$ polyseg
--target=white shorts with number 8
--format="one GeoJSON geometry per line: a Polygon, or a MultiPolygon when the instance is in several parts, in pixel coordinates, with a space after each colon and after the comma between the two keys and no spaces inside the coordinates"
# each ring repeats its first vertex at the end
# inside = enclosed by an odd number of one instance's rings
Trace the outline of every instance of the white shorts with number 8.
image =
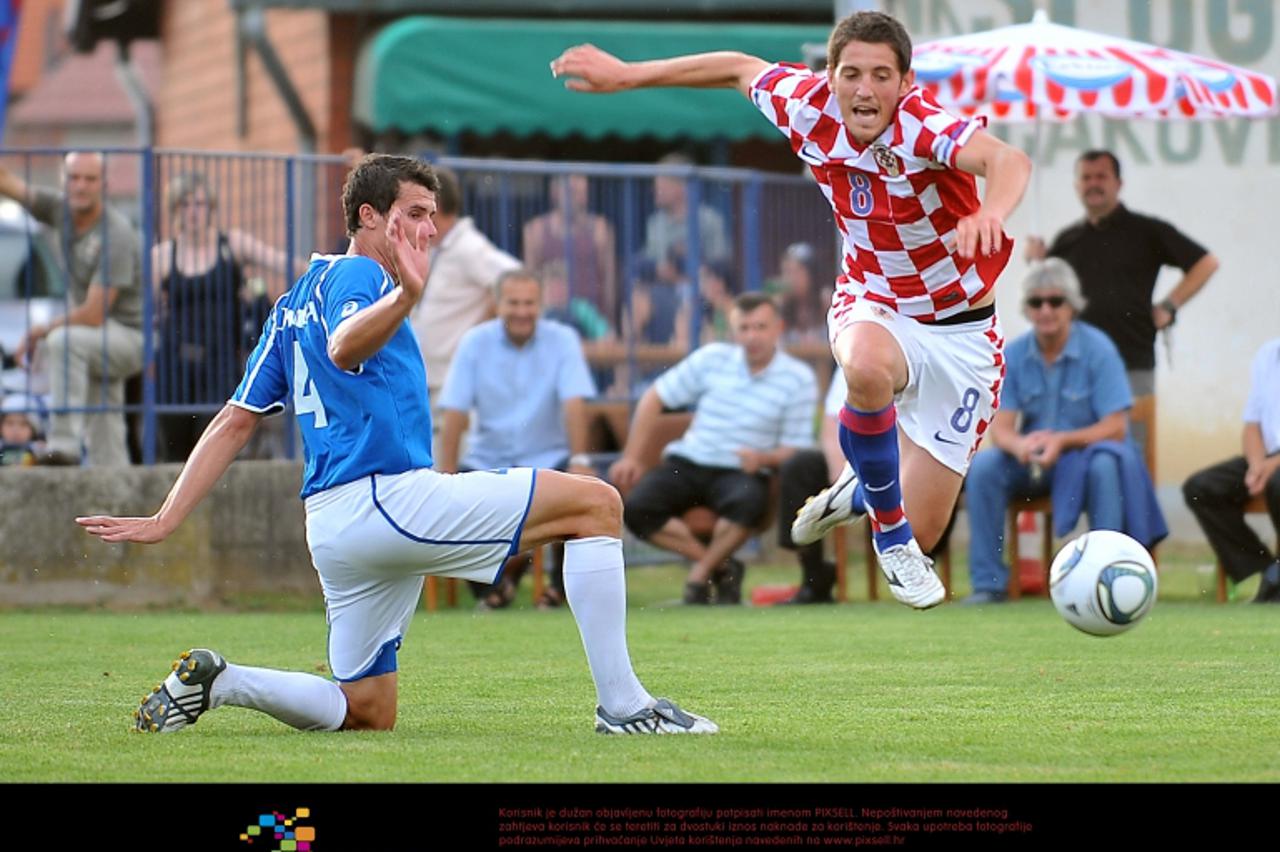
{"type": "Polygon", "coordinates": [[[948,325],[923,323],[900,315],[887,307],[862,298],[837,310],[833,306],[827,321],[832,342],[842,330],[858,322],[873,322],[885,328],[898,343],[908,364],[908,383],[895,398],[898,425],[906,437],[963,477],[997,408],[1004,375],[1003,332],[997,315],[972,322],[948,325]]]}

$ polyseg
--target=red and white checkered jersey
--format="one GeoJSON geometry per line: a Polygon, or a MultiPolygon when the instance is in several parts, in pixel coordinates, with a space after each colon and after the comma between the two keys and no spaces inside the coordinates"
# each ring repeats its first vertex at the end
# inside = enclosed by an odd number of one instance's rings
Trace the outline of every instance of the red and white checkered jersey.
{"type": "Polygon", "coordinates": [[[873,300],[920,321],[933,322],[966,311],[990,292],[1010,255],[1013,242],[1006,234],[1001,251],[991,256],[965,259],[957,255],[956,221],[979,210],[975,176],[956,168],[957,152],[985,122],[985,118],[960,119],[943,110],[928,93],[915,86],[899,101],[892,123],[874,143],[863,147],[848,133],[825,73],[788,64],[773,64],[752,80],[750,95],[759,110],[787,136],[795,153],[808,165],[830,203],[843,238],[843,273],[838,279],[832,315],[859,299],[873,300]]]}

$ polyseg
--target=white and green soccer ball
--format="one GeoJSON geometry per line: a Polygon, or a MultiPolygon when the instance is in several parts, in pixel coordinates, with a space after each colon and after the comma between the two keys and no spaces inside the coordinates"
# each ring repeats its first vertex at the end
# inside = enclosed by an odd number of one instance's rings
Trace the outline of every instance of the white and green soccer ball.
{"type": "Polygon", "coordinates": [[[1120,532],[1100,530],[1089,532],[1070,542],[1061,549],[1053,561],[1050,572],[1050,595],[1057,610],[1071,625],[1086,633],[1097,636],[1108,636],[1126,631],[1139,622],[1153,607],[1157,594],[1157,573],[1151,557],[1145,548],[1134,539],[1120,532]]]}

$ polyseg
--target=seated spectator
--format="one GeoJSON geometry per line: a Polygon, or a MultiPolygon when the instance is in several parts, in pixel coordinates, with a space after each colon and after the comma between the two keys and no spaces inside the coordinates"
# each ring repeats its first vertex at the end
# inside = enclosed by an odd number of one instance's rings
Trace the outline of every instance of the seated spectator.
{"type": "Polygon", "coordinates": [[[824,542],[820,540],[807,545],[797,545],[791,538],[791,520],[810,497],[835,482],[846,462],[839,444],[838,429],[838,416],[845,403],[847,386],[838,369],[833,375],[823,407],[824,411],[820,439],[821,449],[800,449],[784,462],[780,470],[778,544],[782,549],[795,551],[801,566],[801,586],[787,604],[834,603],[833,590],[837,576],[836,565],[824,558],[824,542]]]}
{"type": "MultiPolygon", "coordinates": [[[[632,277],[634,281],[628,303],[624,307],[624,311],[629,311],[629,326],[639,343],[666,345],[677,341],[679,332],[678,327],[683,307],[691,297],[691,288],[684,281],[673,284],[659,282],[657,266],[646,258],[642,258],[635,263],[632,277]]],[[[687,332],[683,336],[687,342],[687,332]]]]}
{"type": "Polygon", "coordinates": [[[970,524],[970,564],[973,592],[966,604],[1004,602],[1009,572],[1003,561],[1004,521],[1011,496],[1051,496],[1055,534],[1063,537],[1077,524],[1082,507],[1087,511],[1090,529],[1118,529],[1150,548],[1168,533],[1146,467],[1132,442],[1127,439],[1128,409],[1133,405],[1123,363],[1115,346],[1100,330],[1074,318],[1085,306],[1076,274],[1066,262],[1056,258],[1032,264],[1024,283],[1024,310],[1034,329],[1010,343],[1006,350],[1007,373],[990,433],[995,449],[974,455],[964,491],[970,524]]]}
{"type": "Polygon", "coordinates": [[[573,295],[568,280],[568,275],[563,260],[557,259],[544,263],[541,273],[532,273],[542,282],[543,296],[543,316],[571,326],[585,341],[608,340],[614,337],[610,320],[590,301],[584,297],[573,295]]]}
{"type": "MultiPolygon", "coordinates": [[[[518,269],[502,273],[496,286],[498,316],[471,329],[462,338],[438,403],[444,419],[437,445],[435,470],[447,473],[515,467],[549,468],[593,476],[596,472],[586,454],[587,428],[585,401],[596,394],[578,336],[565,324],[540,317],[541,283],[529,270],[518,269]],[[475,418],[465,454],[460,454],[461,439],[474,410],[475,418]]],[[[511,557],[494,585],[470,584],[484,608],[501,608],[510,604],[529,559],[525,553],[511,557]]],[[[540,604],[554,606],[564,601],[562,580],[558,569],[563,546],[557,546],[551,569],[551,585],[540,604]]]]}
{"type": "MultiPolygon", "coordinates": [[[[570,296],[567,274],[563,260],[557,259],[543,264],[543,273],[539,277],[542,282],[542,317],[568,325],[586,342],[607,342],[615,339],[611,322],[587,299],[577,296],[570,296]]],[[[615,369],[605,364],[591,367],[592,382],[600,392],[606,392],[615,383],[615,369]]]]}
{"type": "MultiPolygon", "coordinates": [[[[723,261],[712,261],[702,264],[700,269],[699,290],[701,301],[701,334],[699,344],[729,341],[732,337],[730,319],[738,289],[728,263],[723,261]]],[[[687,329],[690,324],[686,321],[677,324],[687,329]]]]}
{"type": "Polygon", "coordinates": [[[638,404],[623,457],[610,468],[610,480],[625,492],[624,521],[636,536],[685,557],[691,563],[684,594],[685,604],[710,604],[714,587],[717,603],[740,604],[744,566],[732,557],[768,512],[769,491],[768,472],[778,469],[797,449],[811,446],[817,387],[811,368],[777,348],[783,327],[774,302],[760,293],[748,293],[738,297],[732,317],[736,344],[712,343],[698,349],[658,378],[638,404]],[[644,436],[652,433],[663,410],[694,407],[694,419],[682,437],[665,448],[660,466],[646,472],[638,455],[644,436]],[[680,516],[695,506],[709,506],[719,517],[708,545],[695,538],[680,516]]]}
{"type": "MultiPolygon", "coordinates": [[[[687,178],[666,175],[655,177],[653,186],[655,209],[646,220],[645,241],[640,256],[632,260],[631,326],[641,343],[668,344],[677,340],[677,320],[682,307],[693,297],[694,289],[687,269],[689,226],[687,178]]],[[[698,260],[703,264],[728,262],[732,254],[724,217],[710,205],[701,203],[697,211],[698,260]]],[[[672,153],[658,161],[658,165],[692,167],[693,161],[683,154],[672,153]]],[[[687,330],[680,332],[688,340],[687,330]]]]}
{"type": "Polygon", "coordinates": [[[672,343],[682,351],[691,349],[689,341],[692,314],[695,306],[699,312],[700,333],[696,345],[733,340],[730,318],[738,291],[728,263],[717,261],[701,264],[699,278],[699,291],[697,299],[683,299],[679,305],[673,323],[672,343]]]}
{"type": "Polygon", "coordinates": [[[77,464],[83,459],[93,466],[127,466],[129,462],[124,414],[125,380],[143,369],[141,266],[138,237],[128,217],[104,202],[104,157],[96,152],[67,153],[63,165],[63,191],[34,187],[0,166],[0,192],[24,205],[34,217],[53,229],[68,287],[70,311],[46,324],[32,325],[13,353],[24,365],[40,345],[49,374],[51,416],[48,461],[77,464]]]}
{"type": "Polygon", "coordinates": [[[1244,505],[1251,498],[1263,495],[1273,524],[1280,531],[1280,339],[1273,339],[1262,346],[1253,361],[1250,388],[1243,415],[1242,455],[1217,464],[1193,474],[1182,487],[1185,501],[1204,531],[1216,555],[1228,576],[1237,583],[1255,574],[1261,574],[1261,581],[1254,599],[1254,603],[1280,603],[1280,562],[1244,519],[1244,505]]]}
{"type": "MultiPolygon", "coordinates": [[[[654,179],[654,201],[656,209],[646,220],[646,236],[642,254],[655,267],[655,283],[673,285],[688,281],[685,266],[689,237],[687,183],[684,177],[659,176],[654,179]]],[[[724,217],[710,205],[702,203],[697,210],[697,229],[700,262],[728,261],[732,252],[724,217]]],[[[681,154],[670,154],[657,161],[661,166],[693,166],[693,160],[681,154]]]]}
{"type": "Polygon", "coordinates": [[[5,397],[0,408],[0,466],[30,466],[36,464],[44,449],[37,420],[39,408],[35,401],[24,394],[13,394],[5,397]]]}
{"type": "Polygon", "coordinates": [[[551,264],[555,263],[567,286],[566,303],[581,300],[605,318],[611,330],[615,320],[618,302],[614,228],[605,218],[588,211],[589,185],[586,175],[563,175],[552,179],[549,189],[550,211],[527,221],[523,231],[523,258],[525,267],[548,284],[552,277],[551,264]]]}
{"type": "Polygon", "coordinates": [[[156,419],[161,433],[159,460],[185,462],[205,428],[238,385],[245,360],[260,333],[271,305],[284,290],[291,274],[306,267],[300,259],[292,270],[287,254],[238,229],[221,230],[216,221],[217,195],[200,172],[175,176],[168,185],[166,205],[171,218],[171,238],[151,247],[151,265],[158,320],[156,403],[163,405],[206,406],[208,411],[160,414],[156,419]],[[262,292],[254,292],[248,269],[269,273],[262,292]]]}
{"type": "Polygon", "coordinates": [[[787,329],[784,340],[788,345],[801,342],[814,342],[825,343],[827,339],[827,314],[831,304],[833,288],[829,286],[819,286],[815,270],[815,255],[811,244],[801,242],[789,245],[782,255],[778,277],[766,282],[764,289],[777,299],[787,329]]]}

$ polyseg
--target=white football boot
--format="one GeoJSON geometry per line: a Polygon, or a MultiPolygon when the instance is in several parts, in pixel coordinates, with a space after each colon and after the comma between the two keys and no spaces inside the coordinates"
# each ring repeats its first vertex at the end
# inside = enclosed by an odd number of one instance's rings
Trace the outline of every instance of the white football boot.
{"type": "Polygon", "coordinates": [[[720,730],[715,723],[701,716],[683,710],[668,699],[658,699],[655,705],[623,718],[614,717],[598,706],[596,710],[596,732],[606,734],[714,734],[720,730]]]}
{"type": "Polygon", "coordinates": [[[907,543],[890,547],[882,552],[877,544],[876,550],[880,567],[887,579],[891,592],[898,601],[917,609],[927,609],[942,603],[946,596],[945,588],[933,569],[933,561],[922,552],[917,542],[912,538],[907,543]]]}
{"type": "Polygon", "coordinates": [[[859,506],[855,511],[853,496],[858,480],[850,464],[846,462],[835,482],[807,500],[797,513],[791,527],[792,542],[800,546],[811,544],[820,540],[831,530],[840,525],[854,523],[865,515],[865,507],[859,506]]]}

